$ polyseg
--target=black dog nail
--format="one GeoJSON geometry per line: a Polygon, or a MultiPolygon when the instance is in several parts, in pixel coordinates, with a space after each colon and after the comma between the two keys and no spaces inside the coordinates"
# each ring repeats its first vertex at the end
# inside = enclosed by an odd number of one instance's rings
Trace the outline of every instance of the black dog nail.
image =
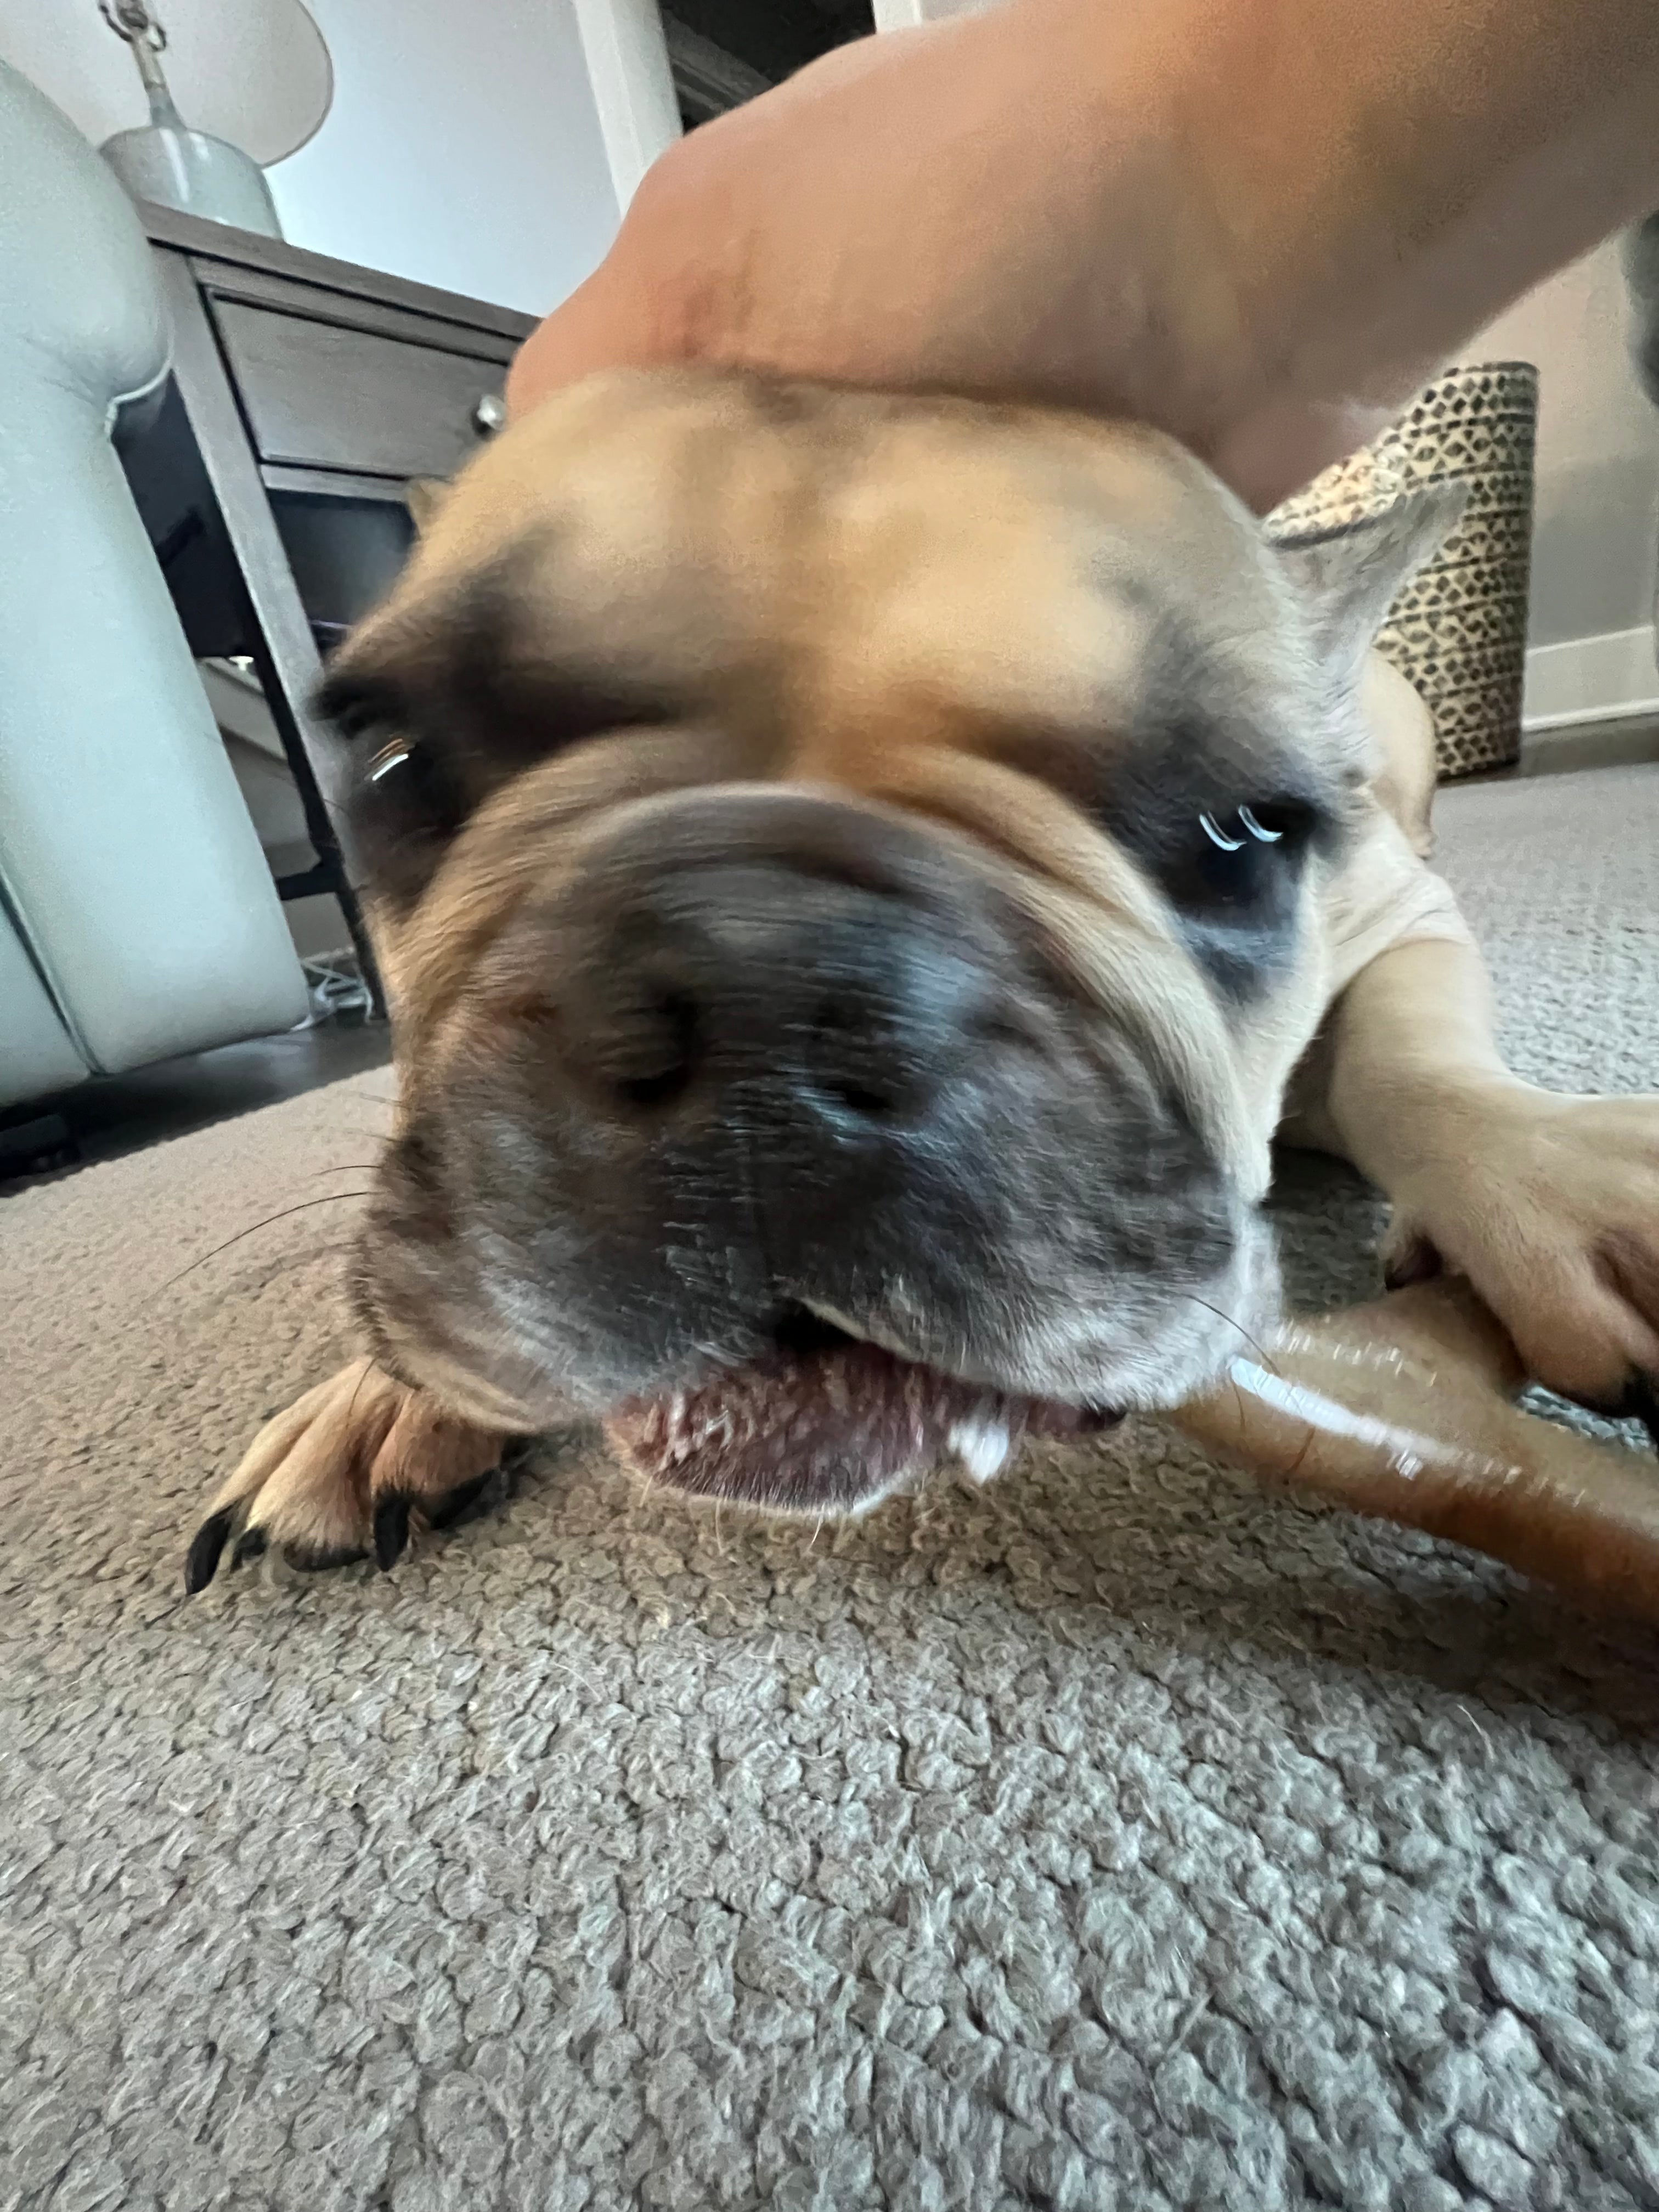
{"type": "Polygon", "coordinates": [[[374,1543],[377,1565],[383,1572],[390,1570],[398,1560],[407,1547],[412,1501],[406,1493],[392,1492],[383,1498],[375,1507],[374,1520],[374,1543]]]}
{"type": "Polygon", "coordinates": [[[502,1476],[499,1466],[446,1492],[427,1512],[428,1526],[436,1530],[448,1530],[466,1517],[478,1503],[488,1488],[498,1483],[502,1476]]]}
{"type": "Polygon", "coordinates": [[[210,1516],[199,1528],[189,1546],[184,1574],[186,1595],[198,1595],[214,1577],[234,1517],[234,1509],[226,1508],[210,1516]]]}

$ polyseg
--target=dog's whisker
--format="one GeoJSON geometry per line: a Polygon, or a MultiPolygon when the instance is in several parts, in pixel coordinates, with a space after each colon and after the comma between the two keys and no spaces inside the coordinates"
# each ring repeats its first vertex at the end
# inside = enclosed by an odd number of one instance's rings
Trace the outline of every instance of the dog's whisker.
{"type": "Polygon", "coordinates": [[[378,1359],[371,1354],[366,1360],[347,1408],[346,1421],[348,1425],[364,1383],[371,1373],[380,1370],[378,1359]]]}
{"type": "Polygon", "coordinates": [[[256,1292],[312,1263],[323,1260],[344,1261],[349,1258],[356,1248],[349,1242],[311,1247],[291,1255],[271,1264],[251,1287],[256,1292]]]}
{"type": "MultiPolygon", "coordinates": [[[[207,1254],[160,1285],[157,1291],[131,1297],[114,1317],[114,1326],[123,1337],[139,1326],[147,1300],[172,1287],[198,1267],[245,1237],[284,1216],[278,1214],[256,1224],[207,1254]]],[[[73,1371],[84,1354],[78,1349],[49,1365],[33,1379],[33,1386],[21,1401],[9,1401],[8,1412],[15,1415],[36,1405],[63,1376],[73,1371]]],[[[310,1248],[276,1262],[253,1288],[260,1290],[310,1261],[322,1257],[346,1259],[355,1248],[348,1243],[310,1248]]],[[[336,1199],[367,1196],[366,1193],[346,1193],[304,1202],[306,1206],[334,1202],[336,1199]]],[[[295,1206],[287,1212],[303,1210],[295,1206]]]]}
{"type": "Polygon", "coordinates": [[[368,1200],[375,1194],[362,1190],[327,1194],[303,1200],[251,1224],[201,1255],[161,1285],[161,1292],[169,1290],[204,1264],[246,1238],[300,1212],[309,1208],[356,1200],[368,1200]]]}
{"type": "Polygon", "coordinates": [[[1279,1374],[1280,1370],[1271,1355],[1257,1339],[1236,1319],[1195,1293],[1187,1291],[1181,1294],[1190,1302],[1198,1304],[1238,1334],[1267,1371],[1274,1375],[1279,1374]]]}

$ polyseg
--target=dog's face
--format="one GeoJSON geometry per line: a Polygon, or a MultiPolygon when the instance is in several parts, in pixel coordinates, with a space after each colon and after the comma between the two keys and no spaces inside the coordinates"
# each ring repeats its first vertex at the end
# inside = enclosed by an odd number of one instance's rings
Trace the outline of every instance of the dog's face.
{"type": "Polygon", "coordinates": [[[478,459],[442,507],[396,592],[339,654],[325,696],[352,755],[350,804],[393,1012],[402,1108],[362,1243],[358,1302],[383,1363],[490,1426],[529,1429],[664,1393],[838,1330],[969,1382],[1071,1407],[1166,1406],[1206,1380],[1273,1310],[1276,1271],[1259,1208],[1283,1086],[1323,1007],[1318,889],[1351,831],[1367,763],[1353,690],[1362,648],[1401,576],[1440,532],[1425,517],[1287,555],[1191,459],[1162,439],[1048,415],[674,374],[603,378],[538,410],[478,459]]]}

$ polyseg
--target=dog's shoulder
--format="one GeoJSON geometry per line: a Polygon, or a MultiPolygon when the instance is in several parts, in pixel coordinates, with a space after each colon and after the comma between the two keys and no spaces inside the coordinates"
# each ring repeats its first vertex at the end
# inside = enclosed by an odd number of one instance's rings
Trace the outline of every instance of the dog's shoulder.
{"type": "Polygon", "coordinates": [[[1432,847],[1431,812],[1436,779],[1434,727],[1429,710],[1410,683],[1378,653],[1371,653],[1362,678],[1361,701],[1370,744],[1370,772],[1360,804],[1358,826],[1342,861],[1322,887],[1321,908],[1329,994],[1334,999],[1361,969],[1396,945],[1423,937],[1468,941],[1453,890],[1428,863],[1432,847]]]}
{"type": "Polygon", "coordinates": [[[1373,757],[1372,793],[1379,807],[1396,823],[1418,858],[1426,861],[1433,848],[1431,811],[1437,778],[1434,721],[1428,708],[1410,681],[1377,651],[1368,654],[1361,682],[1361,706],[1370,733],[1373,757]]]}

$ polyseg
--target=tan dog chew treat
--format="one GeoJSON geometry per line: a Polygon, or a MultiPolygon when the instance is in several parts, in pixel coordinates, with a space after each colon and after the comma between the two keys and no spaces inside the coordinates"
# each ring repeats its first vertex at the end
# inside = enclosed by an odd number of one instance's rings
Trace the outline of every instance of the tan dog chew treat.
{"type": "Polygon", "coordinates": [[[1506,1334],[1464,1281],[1443,1278],[1319,1320],[1289,1323],[1272,1346],[1272,1365],[1240,1358],[1220,1389],[1180,1408],[1172,1418],[1194,1438],[1263,1475],[1323,1494],[1352,1508],[1457,1540],[1599,1605],[1659,1621],[1659,1461],[1591,1442],[1509,1402],[1524,1376],[1506,1334]]]}
{"type": "Polygon", "coordinates": [[[647,1479],[683,1491],[781,1510],[845,1512],[872,1504],[907,1477],[927,1472],[952,1453],[981,1481],[998,1472],[1024,1435],[1034,1431],[1066,1435],[1102,1426],[1109,1417],[1081,1409],[1012,1397],[940,1375],[864,1341],[848,1340],[801,1355],[716,1375],[696,1389],[622,1407],[605,1422],[606,1436],[617,1455],[647,1479]]]}

